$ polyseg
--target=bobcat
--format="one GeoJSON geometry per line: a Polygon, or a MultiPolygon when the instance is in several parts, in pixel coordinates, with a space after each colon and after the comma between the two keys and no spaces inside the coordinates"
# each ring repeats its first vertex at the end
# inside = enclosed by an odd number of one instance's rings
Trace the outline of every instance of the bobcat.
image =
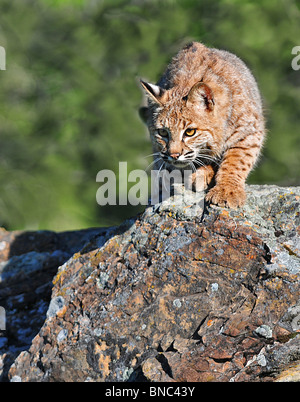
{"type": "Polygon", "coordinates": [[[192,42],[184,47],[172,60],[156,85],[141,81],[148,99],[148,106],[140,108],[140,115],[148,126],[153,145],[154,169],[161,169],[164,165],[168,170],[177,169],[190,169],[194,171],[192,179],[194,183],[201,177],[204,189],[208,189],[206,200],[214,204],[234,208],[242,206],[246,201],[245,180],[258,158],[264,139],[265,131],[261,97],[254,77],[244,63],[236,56],[224,50],[211,49],[198,42],[192,42]]]}

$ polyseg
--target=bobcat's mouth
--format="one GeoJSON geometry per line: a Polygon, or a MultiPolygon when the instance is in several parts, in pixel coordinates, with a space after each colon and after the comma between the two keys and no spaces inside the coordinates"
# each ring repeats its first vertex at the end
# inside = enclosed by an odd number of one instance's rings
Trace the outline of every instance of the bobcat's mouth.
{"type": "Polygon", "coordinates": [[[167,164],[177,168],[184,168],[190,165],[193,162],[192,155],[193,157],[192,152],[188,152],[187,154],[180,154],[182,155],[176,154],[171,154],[173,155],[166,154],[162,154],[161,156],[162,158],[167,164]]]}
{"type": "Polygon", "coordinates": [[[178,168],[183,168],[188,166],[189,164],[190,166],[190,162],[186,160],[171,160],[173,161],[168,161],[169,164],[178,168]]]}

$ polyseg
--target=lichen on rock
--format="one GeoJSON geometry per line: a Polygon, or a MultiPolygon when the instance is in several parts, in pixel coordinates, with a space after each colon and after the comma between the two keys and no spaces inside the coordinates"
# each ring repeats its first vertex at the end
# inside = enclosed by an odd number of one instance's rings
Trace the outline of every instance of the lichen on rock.
{"type": "MultiPolygon", "coordinates": [[[[300,188],[282,188],[275,186],[247,186],[248,201],[244,208],[233,210],[206,205],[201,194],[197,200],[188,197],[179,199],[174,196],[160,204],[147,207],[144,213],[115,228],[95,230],[85,234],[86,245],[78,242],[76,250],[72,249],[73,257],[68,254],[68,240],[64,241],[64,247],[53,246],[53,251],[61,249],[67,254],[52,267],[53,283],[47,288],[53,292],[43,307],[41,327],[31,332],[32,342],[19,350],[10,360],[8,378],[23,381],[271,381],[299,378],[295,375],[284,375],[290,366],[296,370],[300,357],[300,325],[298,316],[300,299],[299,271],[300,267],[300,188]]],[[[17,297],[24,293],[22,287],[10,302],[12,306],[17,297]]],[[[11,244],[6,233],[0,240],[11,244]]],[[[0,353],[7,347],[6,341],[0,353]]],[[[42,268],[47,271],[47,263],[42,268]]]]}

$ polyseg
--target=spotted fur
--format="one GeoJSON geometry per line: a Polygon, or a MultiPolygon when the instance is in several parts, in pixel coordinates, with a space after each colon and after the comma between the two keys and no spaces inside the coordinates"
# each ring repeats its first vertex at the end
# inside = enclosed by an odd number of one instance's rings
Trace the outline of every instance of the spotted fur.
{"type": "Polygon", "coordinates": [[[194,169],[193,178],[194,183],[200,177],[203,183],[203,188],[208,190],[205,198],[214,204],[235,208],[243,205],[246,199],[245,188],[246,178],[258,159],[265,135],[265,129],[261,97],[254,77],[245,64],[236,56],[224,50],[210,49],[200,43],[192,42],[181,50],[173,59],[156,85],[141,81],[148,98],[148,106],[141,109],[141,115],[148,127],[153,145],[154,167],[159,170],[163,165],[169,169],[194,169]]]}

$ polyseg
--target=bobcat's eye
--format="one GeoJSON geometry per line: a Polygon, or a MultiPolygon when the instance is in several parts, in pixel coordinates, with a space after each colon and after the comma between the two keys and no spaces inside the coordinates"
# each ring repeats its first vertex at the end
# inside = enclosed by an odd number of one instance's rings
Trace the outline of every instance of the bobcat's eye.
{"type": "Polygon", "coordinates": [[[168,131],[165,129],[158,129],[157,131],[160,136],[163,137],[168,137],[168,131]]]}
{"type": "Polygon", "coordinates": [[[185,135],[190,137],[194,135],[195,135],[195,134],[197,130],[193,128],[189,128],[185,130],[185,135]]]}

